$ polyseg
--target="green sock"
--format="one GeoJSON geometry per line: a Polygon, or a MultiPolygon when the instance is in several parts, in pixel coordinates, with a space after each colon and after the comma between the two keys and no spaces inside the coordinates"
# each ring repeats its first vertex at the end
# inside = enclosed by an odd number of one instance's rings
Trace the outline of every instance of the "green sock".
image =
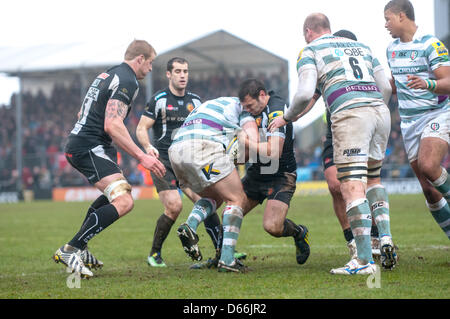
{"type": "Polygon", "coordinates": [[[442,167],[442,171],[441,175],[437,180],[432,182],[432,184],[443,196],[446,200],[448,202],[450,202],[450,180],[449,175],[446,170],[446,169],[442,167]]]}
{"type": "Polygon", "coordinates": [[[187,223],[191,228],[193,230],[196,232],[199,225],[202,222],[216,210],[216,204],[214,200],[207,198],[202,198],[196,202],[189,216],[188,215],[187,223]]]}
{"type": "Polygon", "coordinates": [[[240,207],[236,206],[227,205],[224,210],[223,219],[223,239],[222,250],[221,254],[220,261],[227,265],[231,265],[233,263],[234,259],[235,248],[240,231],[241,226],[243,218],[243,212],[240,207]]]}
{"type": "Polygon", "coordinates": [[[382,185],[375,185],[367,190],[366,194],[372,214],[372,216],[378,229],[379,238],[387,235],[391,237],[390,225],[389,206],[388,195],[385,189],[382,185]]]}
{"type": "Polygon", "coordinates": [[[438,224],[450,240],[450,208],[449,204],[444,197],[439,202],[432,204],[426,203],[433,217],[438,224]]]}
{"type": "Polygon", "coordinates": [[[357,248],[358,259],[360,259],[363,263],[367,263],[373,261],[372,257],[371,240],[371,230],[372,220],[370,208],[367,199],[359,199],[354,201],[347,206],[347,213],[348,219],[350,224],[357,248]]]}

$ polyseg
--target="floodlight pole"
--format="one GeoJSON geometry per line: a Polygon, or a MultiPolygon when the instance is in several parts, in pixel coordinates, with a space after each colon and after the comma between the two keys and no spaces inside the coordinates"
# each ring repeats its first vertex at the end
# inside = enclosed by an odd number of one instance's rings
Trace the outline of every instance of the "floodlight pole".
{"type": "Polygon", "coordinates": [[[23,103],[22,92],[23,85],[22,80],[22,75],[20,72],[18,75],[19,84],[19,88],[17,97],[16,110],[16,165],[18,180],[17,178],[16,189],[19,194],[19,198],[22,191],[23,160],[22,147],[23,142],[22,139],[22,108],[23,110],[22,103],[23,103]]]}

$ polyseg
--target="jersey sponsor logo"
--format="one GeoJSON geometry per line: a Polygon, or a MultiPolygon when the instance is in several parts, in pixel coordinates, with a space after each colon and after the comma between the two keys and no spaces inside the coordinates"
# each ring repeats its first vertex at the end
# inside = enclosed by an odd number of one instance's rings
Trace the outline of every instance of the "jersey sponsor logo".
{"type": "Polygon", "coordinates": [[[361,153],[361,149],[359,148],[352,148],[350,149],[345,149],[343,153],[343,155],[350,156],[366,156],[363,154],[359,154],[361,153]]]}
{"type": "Polygon", "coordinates": [[[170,104],[166,106],[167,110],[172,111],[178,111],[178,107],[174,106],[171,104],[170,104]]]}
{"type": "Polygon", "coordinates": [[[365,55],[362,48],[358,47],[354,47],[356,48],[346,48],[342,50],[343,49],[335,49],[335,54],[340,57],[344,55],[351,56],[365,56],[365,55]]]}
{"type": "Polygon", "coordinates": [[[125,88],[123,88],[119,90],[118,93],[119,94],[123,96],[128,100],[126,101],[130,101],[130,98],[128,94],[128,90],[125,88]]]}
{"type": "Polygon", "coordinates": [[[105,73],[101,73],[101,74],[97,76],[97,78],[106,79],[110,76],[109,74],[104,72],[105,73]]]}
{"type": "Polygon", "coordinates": [[[344,53],[341,49],[335,49],[334,52],[335,56],[340,57],[341,57],[345,54],[344,53]]]}
{"type": "Polygon", "coordinates": [[[98,85],[101,81],[102,80],[98,78],[94,80],[91,86],[93,87],[97,87],[98,85]]]}
{"type": "Polygon", "coordinates": [[[436,131],[438,131],[440,127],[439,123],[433,122],[435,123],[431,123],[430,126],[431,130],[436,131]]]}
{"type": "Polygon", "coordinates": [[[97,101],[99,94],[100,90],[94,87],[90,87],[86,95],[86,98],[91,99],[95,101],[97,101]]]}
{"type": "Polygon", "coordinates": [[[396,52],[394,50],[391,55],[391,57],[393,60],[396,56],[396,52]]]}
{"type": "Polygon", "coordinates": [[[259,117],[255,119],[255,121],[257,125],[257,127],[261,127],[262,119],[262,117],[259,117]]]}
{"type": "Polygon", "coordinates": [[[439,56],[448,55],[448,51],[444,44],[441,42],[439,41],[432,44],[432,45],[439,56]]]}
{"type": "Polygon", "coordinates": [[[188,103],[186,107],[186,108],[189,112],[193,112],[191,111],[194,109],[194,105],[192,103],[188,103]]]}
{"type": "Polygon", "coordinates": [[[280,110],[281,111],[275,111],[270,113],[269,112],[268,119],[269,125],[273,119],[280,116],[283,116],[284,112],[280,110]]]}
{"type": "Polygon", "coordinates": [[[211,164],[207,165],[203,168],[202,169],[203,174],[204,174],[208,181],[209,179],[210,181],[211,175],[219,175],[220,173],[220,171],[212,168],[214,163],[211,164]]]}
{"type": "Polygon", "coordinates": [[[302,49],[299,53],[297,60],[297,63],[301,60],[303,51],[305,49],[302,49]]]}
{"type": "Polygon", "coordinates": [[[392,68],[391,70],[393,74],[406,74],[411,73],[413,74],[423,72],[427,70],[427,67],[421,67],[417,66],[419,67],[406,67],[392,68]]]}

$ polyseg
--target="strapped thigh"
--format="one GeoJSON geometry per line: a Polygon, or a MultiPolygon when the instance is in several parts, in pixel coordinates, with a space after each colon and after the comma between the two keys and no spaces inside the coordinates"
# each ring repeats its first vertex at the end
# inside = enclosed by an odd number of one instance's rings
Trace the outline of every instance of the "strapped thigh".
{"type": "Polygon", "coordinates": [[[125,178],[120,178],[112,182],[106,187],[104,191],[104,195],[108,198],[109,202],[111,202],[116,198],[126,193],[131,193],[132,188],[125,178]]]}
{"type": "Polygon", "coordinates": [[[367,163],[363,162],[360,162],[356,163],[352,163],[336,164],[337,170],[337,177],[339,181],[344,182],[342,181],[355,180],[362,181],[363,183],[367,183],[367,179],[368,171],[367,163]]]}

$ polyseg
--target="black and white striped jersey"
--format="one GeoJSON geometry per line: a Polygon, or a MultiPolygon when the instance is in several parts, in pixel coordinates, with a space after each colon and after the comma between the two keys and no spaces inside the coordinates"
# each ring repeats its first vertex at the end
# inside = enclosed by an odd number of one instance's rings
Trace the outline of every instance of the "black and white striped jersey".
{"type": "MultiPolygon", "coordinates": [[[[82,151],[100,145],[109,145],[113,142],[111,138],[104,130],[105,111],[108,100],[113,99],[119,100],[129,106],[137,96],[139,89],[139,85],[135,73],[128,64],[124,63],[115,66],[100,74],[96,77],[90,86],[83,101],[81,108],[81,115],[70,133],[69,140],[69,148],[74,152],[78,150],[82,151]]],[[[128,115],[130,108],[128,108],[128,115]]]]}

